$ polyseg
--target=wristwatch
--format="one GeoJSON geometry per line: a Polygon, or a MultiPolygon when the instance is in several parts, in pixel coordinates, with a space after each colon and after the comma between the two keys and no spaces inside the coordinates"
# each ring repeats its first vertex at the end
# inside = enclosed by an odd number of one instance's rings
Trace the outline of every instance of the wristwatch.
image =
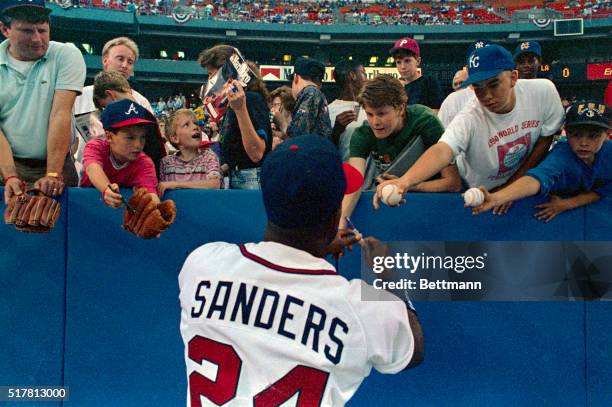
{"type": "Polygon", "coordinates": [[[47,177],[51,177],[56,178],[61,181],[63,181],[63,176],[57,172],[47,172],[46,175],[47,177]]]}

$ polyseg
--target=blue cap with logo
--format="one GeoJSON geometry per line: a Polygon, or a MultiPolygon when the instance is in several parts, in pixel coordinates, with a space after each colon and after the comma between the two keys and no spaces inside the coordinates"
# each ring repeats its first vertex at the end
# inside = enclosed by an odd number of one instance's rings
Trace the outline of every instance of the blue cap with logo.
{"type": "Polygon", "coordinates": [[[517,59],[521,54],[526,53],[532,53],[541,58],[542,57],[541,48],[540,44],[536,41],[525,41],[519,44],[518,44],[514,52],[514,59],[517,59]]]}
{"type": "Polygon", "coordinates": [[[360,188],[363,183],[363,175],[353,167],[343,162],[337,149],[329,140],[317,135],[306,134],[286,140],[267,156],[261,169],[261,189],[265,208],[269,221],[282,228],[291,229],[317,225],[327,219],[339,209],[344,195],[354,192],[360,188]]]}
{"type": "Polygon", "coordinates": [[[612,121],[612,109],[608,106],[599,102],[591,100],[574,103],[567,111],[566,116],[565,126],[588,125],[598,126],[604,129],[610,129],[612,121]]]}
{"type": "Polygon", "coordinates": [[[45,3],[44,0],[0,0],[0,15],[10,10],[23,7],[30,7],[35,8],[39,11],[48,14],[52,11],[50,8],[45,7],[45,3]]]}
{"type": "Polygon", "coordinates": [[[461,87],[464,88],[475,83],[483,81],[492,78],[505,71],[510,71],[515,69],[515,63],[509,51],[502,47],[496,44],[492,44],[480,48],[476,48],[473,53],[469,56],[467,61],[468,73],[468,79],[464,81],[461,87]]]}
{"type": "Polygon", "coordinates": [[[101,121],[105,130],[110,130],[138,124],[155,124],[156,121],[152,114],[144,107],[134,101],[127,99],[122,99],[122,100],[109,104],[103,111],[101,115],[101,121]]]}

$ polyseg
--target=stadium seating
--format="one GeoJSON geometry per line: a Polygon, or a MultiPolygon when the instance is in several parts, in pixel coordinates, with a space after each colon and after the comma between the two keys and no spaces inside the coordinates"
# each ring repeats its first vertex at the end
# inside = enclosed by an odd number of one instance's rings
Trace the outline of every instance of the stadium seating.
{"type": "MultiPolygon", "coordinates": [[[[386,3],[358,2],[298,2],[289,0],[281,1],[229,1],[226,8],[222,3],[209,0],[189,0],[184,4],[191,8],[195,17],[229,21],[293,24],[309,23],[322,25],[342,23],[361,24],[383,24],[394,25],[401,24],[424,25],[467,24],[509,24],[511,15],[517,10],[540,9],[547,8],[561,12],[564,17],[606,18],[612,15],[612,2],[608,0],[553,0],[511,0],[461,1],[450,3],[391,1],[386,3]]],[[[165,2],[151,0],[138,0],[134,2],[138,14],[170,15],[178,2],[172,2],[172,7],[164,7],[165,2]]],[[[122,0],[88,0],[80,2],[82,7],[106,8],[127,11],[129,2],[122,0]]]]}

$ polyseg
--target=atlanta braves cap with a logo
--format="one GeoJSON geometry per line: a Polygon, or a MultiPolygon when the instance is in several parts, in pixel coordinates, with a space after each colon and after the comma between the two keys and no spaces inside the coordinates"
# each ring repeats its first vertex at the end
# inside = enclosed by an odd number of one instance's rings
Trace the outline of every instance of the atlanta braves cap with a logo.
{"type": "Polygon", "coordinates": [[[125,99],[109,104],[104,110],[101,115],[101,121],[105,130],[109,130],[139,124],[156,124],[155,120],[151,113],[146,108],[131,100],[127,99],[125,99]]]}
{"type": "Polygon", "coordinates": [[[565,126],[590,125],[601,127],[605,129],[610,129],[612,120],[612,109],[611,107],[596,101],[589,100],[574,103],[568,110],[566,114],[566,119],[565,126]]]}
{"type": "Polygon", "coordinates": [[[464,88],[475,83],[483,81],[494,77],[504,71],[512,71],[515,67],[515,63],[509,51],[502,47],[496,44],[491,45],[475,49],[473,53],[468,57],[468,79],[464,81],[461,87],[464,88]]]}
{"type": "Polygon", "coordinates": [[[39,11],[49,14],[52,10],[49,8],[45,7],[45,3],[44,0],[0,0],[0,15],[8,11],[23,7],[30,7],[35,8],[39,11]]]}
{"type": "Polygon", "coordinates": [[[517,45],[517,46],[514,52],[514,59],[517,59],[521,54],[526,53],[532,53],[541,58],[542,57],[540,44],[536,41],[526,41],[517,45]]]}
{"type": "Polygon", "coordinates": [[[337,149],[329,140],[317,135],[306,134],[286,140],[267,156],[261,169],[261,189],[265,208],[269,221],[280,227],[290,229],[317,225],[326,220],[340,208],[343,196],[359,189],[363,183],[363,177],[359,171],[342,161],[337,149]]]}
{"type": "Polygon", "coordinates": [[[390,55],[394,55],[400,51],[407,51],[413,53],[416,57],[420,57],[420,48],[417,41],[409,37],[405,37],[395,42],[393,48],[389,52],[390,55]]]}

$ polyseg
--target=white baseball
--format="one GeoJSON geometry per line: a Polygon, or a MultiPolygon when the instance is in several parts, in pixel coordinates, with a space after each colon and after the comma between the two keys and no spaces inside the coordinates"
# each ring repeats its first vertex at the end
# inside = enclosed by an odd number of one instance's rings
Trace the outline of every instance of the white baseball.
{"type": "Polygon", "coordinates": [[[381,198],[382,202],[389,206],[397,206],[400,202],[402,195],[398,191],[396,185],[392,184],[388,184],[383,187],[381,194],[381,198]]]}
{"type": "Polygon", "coordinates": [[[464,193],[463,198],[464,196],[464,201],[468,206],[475,207],[480,206],[484,201],[484,193],[478,188],[470,188],[464,193]]]}

